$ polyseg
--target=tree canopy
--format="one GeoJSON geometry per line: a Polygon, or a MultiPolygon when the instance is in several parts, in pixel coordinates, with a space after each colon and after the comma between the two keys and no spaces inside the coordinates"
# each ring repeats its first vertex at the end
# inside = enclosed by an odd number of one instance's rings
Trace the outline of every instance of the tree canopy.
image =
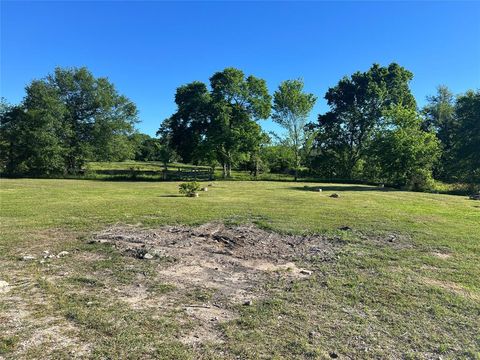
{"type": "Polygon", "coordinates": [[[312,94],[303,92],[304,84],[302,80],[288,80],[281,83],[278,89],[274,94],[272,119],[282,127],[287,130],[287,134],[286,139],[288,144],[292,149],[294,156],[294,161],[295,181],[298,177],[298,173],[301,163],[301,151],[306,149],[308,145],[308,135],[309,131],[306,127],[307,119],[316,101],[316,97],[312,94]]]}
{"type": "Polygon", "coordinates": [[[427,104],[419,110],[409,86],[414,74],[394,62],[387,66],[374,64],[366,71],[358,71],[341,79],[324,94],[329,111],[319,115],[316,122],[307,122],[317,99],[315,95],[304,91],[303,80],[286,80],[270,95],[265,80],[231,67],[214,73],[207,83],[195,81],[179,86],[174,95],[176,111],[162,122],[155,138],[137,131],[138,113],[134,103],[119,92],[107,78],[94,76],[87,68],[58,68],[44,78],[33,81],[26,86],[24,100],[19,104],[0,103],[0,170],[3,176],[40,176],[78,174],[88,161],[120,161],[130,159],[162,162],[164,167],[171,161],[222,167],[224,177],[231,177],[232,167],[250,171],[255,178],[261,170],[294,174],[295,178],[306,175],[329,179],[358,180],[382,182],[401,187],[423,190],[432,186],[432,179],[468,183],[474,187],[480,185],[480,90],[471,90],[456,96],[444,85],[438,87],[434,95],[427,97],[427,104]],[[281,134],[264,133],[259,121],[270,118],[282,128],[281,134]]]}
{"type": "Polygon", "coordinates": [[[120,160],[128,158],[132,155],[133,149],[127,140],[127,136],[133,133],[137,117],[137,107],[127,98],[117,92],[113,84],[105,78],[96,78],[85,68],[74,68],[68,69],[56,68],[54,73],[41,80],[34,80],[26,87],[26,96],[21,104],[2,115],[1,133],[2,143],[8,155],[8,159],[5,163],[7,173],[22,175],[34,175],[64,173],[75,173],[82,169],[87,161],[97,161],[120,160]]]}
{"type": "Polygon", "coordinates": [[[243,154],[252,154],[258,151],[260,144],[264,138],[261,128],[256,121],[267,118],[270,113],[271,100],[265,81],[252,76],[245,77],[243,71],[233,68],[228,68],[214,74],[210,79],[210,92],[204,83],[194,82],[178,88],[175,97],[177,111],[162,123],[159,131],[160,135],[169,137],[172,146],[185,162],[207,162],[211,164],[217,162],[221,164],[224,172],[224,176],[230,176],[232,165],[243,154]]]}
{"type": "Polygon", "coordinates": [[[319,115],[317,127],[318,131],[316,142],[317,158],[316,167],[327,176],[351,178],[359,171],[358,167],[365,156],[374,134],[375,129],[380,126],[384,118],[383,114],[385,110],[397,105],[412,109],[416,109],[416,103],[409,87],[409,82],[413,77],[412,73],[397,64],[393,63],[386,67],[375,64],[366,72],[357,72],[340,80],[336,86],[329,88],[325,96],[330,109],[327,113],[319,115]]]}

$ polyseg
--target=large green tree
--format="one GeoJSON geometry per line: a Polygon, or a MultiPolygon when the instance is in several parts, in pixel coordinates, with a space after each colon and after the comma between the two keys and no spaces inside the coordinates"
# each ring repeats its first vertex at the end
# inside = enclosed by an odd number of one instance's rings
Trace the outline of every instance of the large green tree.
{"type": "Polygon", "coordinates": [[[67,150],[64,139],[68,129],[62,121],[66,108],[58,99],[54,89],[50,88],[40,81],[33,81],[27,89],[27,93],[23,105],[13,107],[2,115],[1,135],[5,149],[5,170],[8,175],[31,175],[35,176],[52,174],[64,172],[64,156],[67,150]]]}
{"type": "Polygon", "coordinates": [[[265,81],[250,75],[247,78],[241,70],[233,68],[227,68],[214,74],[210,79],[212,91],[212,117],[208,133],[211,145],[217,154],[217,158],[222,165],[224,177],[230,177],[232,164],[241,153],[258,152],[260,144],[264,137],[260,127],[256,120],[269,118],[271,107],[271,99],[265,81]]]}
{"type": "Polygon", "coordinates": [[[302,80],[288,80],[281,83],[278,89],[274,94],[273,101],[273,112],[272,119],[287,131],[286,137],[286,141],[291,148],[294,155],[294,160],[295,182],[298,178],[298,171],[301,165],[302,151],[306,149],[308,140],[308,130],[306,126],[307,119],[316,101],[316,97],[312,94],[303,92],[304,84],[302,80]]]}
{"type": "Polygon", "coordinates": [[[412,73],[396,63],[392,63],[386,68],[375,63],[367,72],[357,72],[340,80],[337,85],[328,90],[325,97],[330,108],[329,112],[319,116],[317,127],[318,133],[315,146],[317,155],[316,164],[323,175],[337,177],[353,178],[359,170],[359,165],[364,159],[372,140],[375,128],[381,125],[384,111],[395,105],[401,105],[407,108],[416,109],[416,102],[409,88],[409,82],[414,77],[412,73]]]}
{"type": "Polygon", "coordinates": [[[18,152],[19,147],[16,141],[16,135],[19,131],[19,123],[18,119],[23,116],[23,109],[19,106],[10,105],[3,97],[0,100],[0,171],[3,173],[11,173],[15,166],[15,163],[19,156],[18,152]]]}
{"type": "Polygon", "coordinates": [[[157,134],[163,141],[165,145],[170,145],[185,163],[195,163],[204,159],[204,156],[207,150],[205,143],[207,130],[211,121],[211,95],[204,83],[196,81],[179,87],[176,91],[175,98],[175,102],[177,106],[177,111],[169,118],[163,122],[157,134]]]}
{"type": "Polygon", "coordinates": [[[67,156],[68,168],[70,172],[74,172],[81,168],[87,160],[107,161],[112,160],[123,160],[133,155],[133,150],[130,146],[127,138],[134,130],[134,126],[137,121],[137,110],[135,104],[124,96],[119,94],[112,83],[105,78],[96,78],[85,67],[69,69],[56,68],[54,74],[47,77],[45,82],[47,86],[56,89],[60,100],[65,106],[67,110],[63,119],[69,127],[67,139],[69,150],[67,156]]]}
{"type": "Polygon", "coordinates": [[[462,181],[472,184],[480,184],[480,90],[474,91],[472,90],[458,97],[455,109],[456,119],[458,123],[453,138],[455,158],[456,163],[455,172],[457,178],[462,181]]]}
{"type": "Polygon", "coordinates": [[[371,178],[399,186],[406,186],[414,190],[426,190],[432,186],[432,169],[440,155],[440,146],[434,132],[422,130],[422,119],[415,109],[408,108],[398,105],[384,112],[384,120],[381,127],[376,129],[375,135],[369,150],[369,156],[365,167],[371,170],[371,178]]]}
{"type": "Polygon", "coordinates": [[[9,158],[5,171],[12,174],[26,174],[37,175],[59,173],[77,173],[88,160],[100,161],[121,160],[132,157],[134,149],[127,137],[134,131],[134,125],[137,121],[137,111],[135,105],[124,96],[119,94],[113,85],[105,78],[96,78],[85,68],[74,68],[68,69],[56,68],[54,73],[41,80],[35,80],[26,87],[26,96],[17,109],[2,115],[2,139],[8,138],[9,158]]]}
{"type": "Polygon", "coordinates": [[[158,135],[162,138],[167,138],[169,143],[178,154],[184,162],[206,162],[210,164],[217,162],[222,165],[224,177],[228,177],[231,173],[232,164],[245,154],[249,154],[253,159],[257,158],[254,154],[259,152],[260,145],[265,138],[256,120],[268,118],[270,112],[271,100],[264,80],[251,76],[246,77],[242,71],[234,68],[228,68],[214,74],[210,79],[210,92],[204,83],[195,82],[179,87],[174,98],[178,109],[171,117],[162,122],[158,135]]]}
{"type": "Polygon", "coordinates": [[[424,118],[423,126],[425,130],[430,130],[434,131],[442,146],[442,155],[440,160],[437,164],[435,174],[439,177],[445,179],[451,179],[455,165],[454,142],[454,138],[457,128],[457,122],[455,114],[455,97],[446,86],[439,86],[435,95],[427,97],[428,104],[423,109],[424,118]]]}

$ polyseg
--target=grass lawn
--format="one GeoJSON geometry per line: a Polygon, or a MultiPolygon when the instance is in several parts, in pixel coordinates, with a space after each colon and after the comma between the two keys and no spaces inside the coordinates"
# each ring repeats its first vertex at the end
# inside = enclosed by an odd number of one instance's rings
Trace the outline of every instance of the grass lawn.
{"type": "Polygon", "coordinates": [[[480,359],[480,202],[458,196],[407,192],[356,185],[253,181],[217,182],[197,198],[179,197],[178,183],[65,180],[2,179],[0,183],[1,208],[0,279],[10,285],[0,289],[0,358],[169,358],[173,359],[340,358],[480,359]],[[112,246],[88,243],[93,234],[115,224],[129,224],[147,228],[157,228],[164,225],[198,225],[219,220],[231,225],[253,223],[265,230],[288,234],[322,234],[342,244],[333,261],[311,260],[298,264],[313,270],[312,275],[292,279],[278,274],[257,285],[257,296],[251,306],[226,301],[230,316],[207,326],[218,334],[216,339],[194,342],[184,341],[185,334],[202,328],[204,319],[193,317],[184,309],[185,304],[210,304],[219,294],[206,284],[181,293],[156,275],[171,264],[163,258],[147,261],[125,256],[112,246]],[[52,254],[67,250],[67,256],[43,259],[46,249],[52,254]],[[146,294],[145,303],[133,301],[140,291],[146,294]],[[21,260],[26,255],[36,256],[35,260],[21,260]],[[339,194],[338,198],[328,197],[333,193],[339,194]]]}
{"type": "MultiPolygon", "coordinates": [[[[85,175],[76,175],[75,178],[81,179],[85,179],[125,181],[133,180],[148,181],[158,181],[163,180],[162,173],[164,166],[163,162],[153,161],[144,162],[140,161],[127,160],[120,162],[89,162],[87,165],[87,171],[85,175]],[[149,174],[142,174],[142,171],[152,171],[157,173],[149,174]],[[101,171],[113,172],[113,174],[105,174],[101,171]],[[121,174],[114,174],[116,171],[121,171],[121,174]]],[[[231,176],[229,180],[241,180],[245,181],[254,180],[287,181],[294,181],[293,175],[272,173],[259,173],[256,179],[248,171],[232,170],[231,176]]],[[[188,173],[195,169],[201,171],[209,171],[211,167],[198,165],[191,165],[180,163],[169,163],[167,169],[172,172],[176,172],[180,170],[184,171],[188,173]]],[[[214,177],[218,179],[222,178],[222,170],[217,166],[214,172],[214,177]]]]}

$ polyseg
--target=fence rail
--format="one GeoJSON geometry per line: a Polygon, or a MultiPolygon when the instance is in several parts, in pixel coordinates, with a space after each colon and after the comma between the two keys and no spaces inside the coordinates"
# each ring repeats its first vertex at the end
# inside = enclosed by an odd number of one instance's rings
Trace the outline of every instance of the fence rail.
{"type": "Polygon", "coordinates": [[[129,169],[106,169],[92,170],[91,173],[101,175],[136,178],[134,177],[147,176],[157,177],[161,180],[179,181],[184,180],[213,180],[214,174],[212,170],[189,168],[179,168],[175,170],[171,169],[151,170],[129,169]]]}

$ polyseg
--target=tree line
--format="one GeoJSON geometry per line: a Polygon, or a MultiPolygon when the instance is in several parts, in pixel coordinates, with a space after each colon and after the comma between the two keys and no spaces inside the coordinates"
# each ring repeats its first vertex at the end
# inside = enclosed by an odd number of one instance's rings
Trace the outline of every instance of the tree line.
{"type": "Polygon", "coordinates": [[[135,104],[117,91],[107,78],[95,78],[86,68],[58,69],[44,79],[32,81],[26,88],[25,99],[18,105],[1,104],[0,163],[2,173],[13,176],[34,176],[79,173],[91,161],[119,161],[128,159],[162,161],[165,165],[173,160],[222,168],[223,177],[231,177],[232,168],[249,170],[253,176],[266,171],[290,173],[296,177],[308,175],[326,179],[365,180],[420,190],[431,188],[433,179],[480,184],[480,90],[470,90],[456,97],[444,86],[438,87],[436,94],[429,97],[425,107],[419,108],[409,86],[414,74],[397,64],[393,63],[387,66],[373,65],[367,70],[343,78],[324,95],[330,110],[318,116],[316,121],[308,122],[317,97],[305,91],[303,80],[285,80],[271,96],[268,90],[266,81],[235,68],[227,68],[212,75],[208,84],[196,81],[178,87],[175,94],[176,111],[161,123],[156,139],[134,130],[139,116],[135,104]],[[269,117],[284,129],[280,135],[263,131],[259,123],[269,117]]]}

